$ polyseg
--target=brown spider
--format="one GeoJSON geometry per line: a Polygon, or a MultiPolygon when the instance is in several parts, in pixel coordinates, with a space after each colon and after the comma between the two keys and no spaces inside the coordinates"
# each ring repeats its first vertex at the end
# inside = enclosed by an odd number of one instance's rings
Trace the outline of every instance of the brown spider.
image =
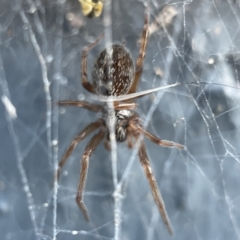
{"type": "MultiPolygon", "coordinates": [[[[81,74],[82,84],[85,89],[90,92],[102,96],[120,96],[128,94],[135,93],[142,73],[148,38],[148,15],[145,13],[144,27],[142,33],[140,50],[136,65],[136,69],[134,72],[134,65],[129,53],[124,46],[118,43],[113,44],[110,48],[101,52],[94,65],[92,73],[93,83],[88,82],[87,69],[87,59],[88,53],[100,40],[104,36],[102,35],[93,43],[83,49],[81,63],[81,74]]],[[[114,101],[115,120],[115,134],[117,142],[127,141],[129,149],[133,147],[135,142],[140,139],[139,149],[138,152],[140,161],[143,167],[150,186],[154,200],[158,208],[164,222],[170,234],[172,234],[172,229],[161,194],[151,168],[145,145],[140,136],[142,134],[158,145],[165,147],[171,147],[184,149],[184,146],[170,141],[162,140],[151,134],[142,127],[141,119],[134,110],[138,105],[134,102],[130,102],[129,99],[134,99],[137,97],[130,97],[128,100],[114,101]]],[[[90,156],[103,139],[106,141],[105,147],[108,148],[109,144],[109,131],[107,123],[109,116],[107,109],[107,105],[103,103],[103,106],[90,103],[83,101],[59,101],[59,106],[75,106],[85,108],[91,111],[98,112],[102,112],[103,117],[85,127],[73,140],[59,163],[56,178],[59,179],[60,171],[77,145],[82,140],[95,130],[100,129],[100,131],[92,137],[85,150],[82,156],[80,178],[76,197],[76,201],[79,207],[82,211],[86,220],[89,221],[89,216],[88,211],[83,201],[83,192],[85,185],[88,169],[90,156]]]]}

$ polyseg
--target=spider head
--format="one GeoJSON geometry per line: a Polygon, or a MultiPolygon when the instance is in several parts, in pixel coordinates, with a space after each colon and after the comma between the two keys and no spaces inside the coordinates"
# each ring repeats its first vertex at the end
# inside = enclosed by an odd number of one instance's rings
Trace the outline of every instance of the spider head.
{"type": "MultiPolygon", "coordinates": [[[[115,111],[115,133],[116,141],[120,142],[124,142],[126,140],[127,136],[127,130],[128,126],[129,118],[132,117],[133,113],[131,111],[127,110],[117,110],[119,111],[115,111]]],[[[107,135],[107,140],[110,141],[110,136],[109,129],[107,135]]]]}
{"type": "Polygon", "coordinates": [[[109,48],[102,51],[96,61],[94,65],[92,73],[92,77],[96,92],[101,95],[106,96],[117,96],[127,94],[129,90],[133,80],[134,76],[134,65],[131,57],[129,53],[123,45],[116,43],[109,48]]]}

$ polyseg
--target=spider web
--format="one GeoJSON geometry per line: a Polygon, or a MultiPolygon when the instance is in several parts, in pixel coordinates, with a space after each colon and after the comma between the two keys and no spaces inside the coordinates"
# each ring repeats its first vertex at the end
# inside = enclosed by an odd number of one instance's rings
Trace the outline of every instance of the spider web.
{"type": "MultiPolygon", "coordinates": [[[[100,116],[82,109],[70,108],[59,108],[54,104],[59,100],[80,100],[93,101],[92,97],[82,87],[80,81],[80,59],[81,49],[91,42],[105,30],[105,39],[89,53],[88,66],[89,76],[95,58],[105,45],[115,41],[124,42],[135,60],[139,49],[139,39],[143,26],[145,6],[146,2],[133,0],[125,1],[104,1],[105,10],[100,18],[88,19],[82,15],[78,1],[4,0],[0,3],[0,129],[0,219],[1,239],[87,239],[240,239],[240,189],[239,131],[240,119],[239,104],[240,100],[239,81],[240,62],[239,58],[240,2],[232,0],[220,1],[169,1],[151,0],[149,5],[150,25],[150,36],[142,79],[138,91],[178,83],[182,85],[168,89],[144,97],[138,100],[139,107],[138,111],[149,131],[164,139],[177,142],[186,146],[186,150],[182,151],[158,147],[153,143],[145,140],[152,167],[165,202],[166,208],[174,229],[174,236],[169,236],[154,202],[145,176],[137,156],[137,149],[129,150],[125,144],[120,144],[109,153],[102,144],[98,147],[91,157],[84,198],[92,220],[92,224],[86,223],[76,203],[75,198],[80,169],[80,159],[89,137],[81,143],[70,157],[62,172],[58,188],[53,183],[53,176],[59,160],[75,135],[85,126],[100,116]]],[[[117,145],[113,140],[112,147],[117,145]]]]}

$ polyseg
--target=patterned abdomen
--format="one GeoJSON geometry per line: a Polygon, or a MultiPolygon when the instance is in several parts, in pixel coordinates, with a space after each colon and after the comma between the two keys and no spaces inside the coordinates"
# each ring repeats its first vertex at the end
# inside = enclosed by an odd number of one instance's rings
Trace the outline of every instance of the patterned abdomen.
{"type": "Polygon", "coordinates": [[[124,47],[123,45],[117,43],[117,44],[112,45],[112,47],[106,50],[106,49],[101,52],[95,63],[93,68],[92,75],[93,83],[95,87],[98,94],[106,96],[117,96],[127,94],[128,92],[134,77],[134,67],[133,62],[130,55],[124,47]]]}

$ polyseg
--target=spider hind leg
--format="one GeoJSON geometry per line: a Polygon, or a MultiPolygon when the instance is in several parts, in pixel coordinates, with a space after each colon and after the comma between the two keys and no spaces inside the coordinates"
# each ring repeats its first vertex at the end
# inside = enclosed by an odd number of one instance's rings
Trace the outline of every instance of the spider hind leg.
{"type": "Polygon", "coordinates": [[[96,40],[96,41],[87,46],[82,50],[81,65],[81,74],[82,86],[88,91],[92,93],[96,93],[95,91],[95,87],[88,81],[87,66],[87,64],[88,52],[97,45],[99,41],[103,38],[104,34],[101,34],[96,40]]]}
{"type": "Polygon", "coordinates": [[[146,10],[145,14],[144,27],[142,33],[141,40],[141,44],[138,57],[136,62],[136,66],[134,80],[132,84],[128,93],[128,94],[133,93],[135,93],[138,86],[138,84],[142,74],[144,61],[145,57],[146,51],[149,35],[149,27],[148,29],[149,22],[148,17],[148,13],[146,10]]]}

